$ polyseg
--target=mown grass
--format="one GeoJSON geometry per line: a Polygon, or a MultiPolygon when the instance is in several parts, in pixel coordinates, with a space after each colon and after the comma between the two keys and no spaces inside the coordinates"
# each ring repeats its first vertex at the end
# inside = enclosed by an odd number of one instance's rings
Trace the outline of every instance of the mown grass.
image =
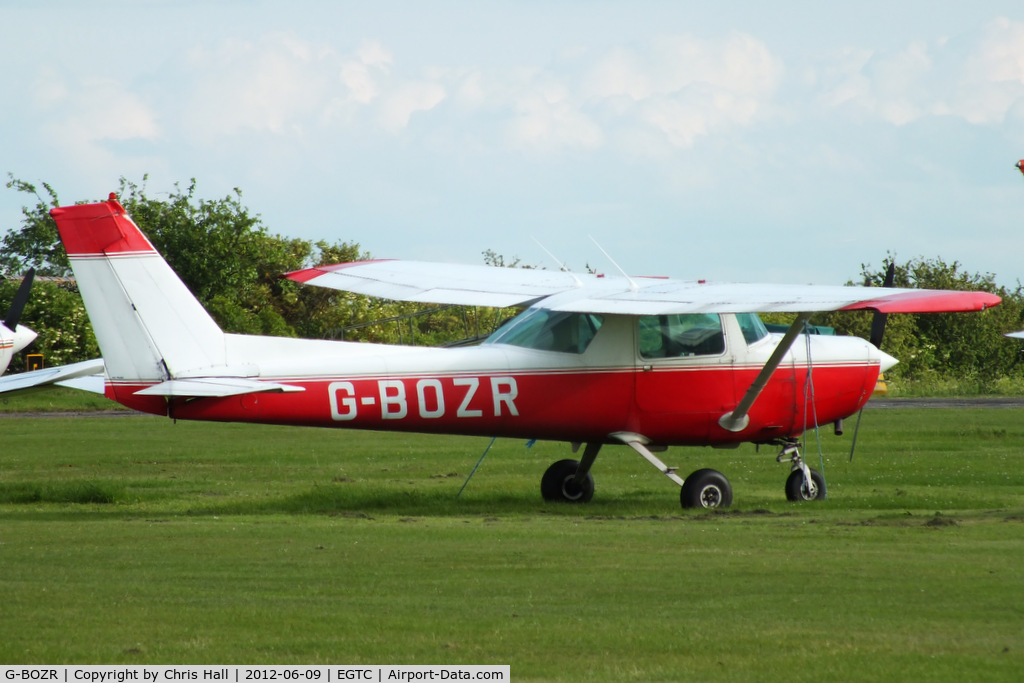
{"type": "MultiPolygon", "coordinates": [[[[728,474],[736,492],[733,509],[711,513],[679,509],[678,489],[625,447],[606,447],[594,468],[598,494],[589,506],[546,505],[539,497],[539,475],[549,463],[568,454],[561,444],[498,441],[460,498],[456,496],[489,440],[184,422],[148,417],[0,418],[0,663],[509,663],[515,680],[1018,680],[1024,662],[1024,492],[1024,409],[904,409],[866,411],[854,460],[849,462],[849,437],[822,436],[823,463],[830,494],[826,502],[796,505],[784,501],[785,469],[769,450],[671,449],[665,458],[684,472],[710,465],[728,474]]],[[[817,446],[811,438],[808,458],[817,466],[817,446]]]]}
{"type": "Polygon", "coordinates": [[[98,394],[57,386],[48,386],[38,389],[21,391],[13,394],[0,394],[0,414],[22,412],[30,413],[51,412],[83,412],[116,411],[124,410],[120,405],[98,394]]]}

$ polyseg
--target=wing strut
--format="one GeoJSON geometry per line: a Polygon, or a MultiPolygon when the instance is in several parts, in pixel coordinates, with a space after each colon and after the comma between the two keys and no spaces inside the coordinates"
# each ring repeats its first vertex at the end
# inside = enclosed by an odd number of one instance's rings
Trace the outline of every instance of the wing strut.
{"type": "Polygon", "coordinates": [[[789,350],[797,337],[803,330],[812,313],[808,312],[799,314],[789,328],[765,365],[754,380],[741,401],[733,411],[722,416],[719,420],[720,426],[729,431],[738,432],[746,428],[749,423],[748,412],[781,362],[784,356],[789,350]]]}

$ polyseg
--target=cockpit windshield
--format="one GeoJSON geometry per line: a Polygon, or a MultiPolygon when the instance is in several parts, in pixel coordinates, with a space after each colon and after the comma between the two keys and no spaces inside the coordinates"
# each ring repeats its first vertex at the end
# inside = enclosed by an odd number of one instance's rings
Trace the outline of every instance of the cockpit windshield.
{"type": "Polygon", "coordinates": [[[531,308],[494,332],[484,343],[491,344],[506,344],[539,350],[581,354],[586,350],[603,322],[603,316],[589,313],[559,312],[541,308],[531,308]]]}

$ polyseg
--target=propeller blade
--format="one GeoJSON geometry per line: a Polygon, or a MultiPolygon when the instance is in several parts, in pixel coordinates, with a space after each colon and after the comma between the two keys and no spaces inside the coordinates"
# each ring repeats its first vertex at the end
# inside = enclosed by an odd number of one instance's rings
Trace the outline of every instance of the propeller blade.
{"type": "Polygon", "coordinates": [[[3,324],[9,329],[13,331],[17,328],[19,322],[24,308],[27,302],[33,282],[36,269],[32,268],[25,275],[4,319],[3,324]]]}
{"type": "MultiPolygon", "coordinates": [[[[880,349],[887,321],[888,314],[876,312],[872,320],[870,335],[869,340],[871,344],[880,349]]],[[[893,288],[895,276],[895,264],[893,260],[889,265],[886,272],[882,287],[893,288]]],[[[863,412],[863,407],[858,413],[858,415],[851,445],[850,458],[850,462],[852,462],[856,446],[860,423],[863,412]]]]}
{"type": "MultiPolygon", "coordinates": [[[[876,312],[872,321],[870,336],[869,340],[871,344],[880,349],[881,344],[887,320],[888,314],[876,312]]],[[[894,262],[891,262],[888,267],[882,287],[890,288],[894,285],[895,269],[894,262]]]]}

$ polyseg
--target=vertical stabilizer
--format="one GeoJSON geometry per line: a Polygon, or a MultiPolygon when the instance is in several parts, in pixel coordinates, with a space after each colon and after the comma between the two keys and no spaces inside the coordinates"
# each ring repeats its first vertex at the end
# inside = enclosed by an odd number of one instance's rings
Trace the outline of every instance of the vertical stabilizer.
{"type": "Polygon", "coordinates": [[[225,365],[224,335],[217,325],[130,218],[112,194],[108,202],[57,208],[51,211],[66,249],[103,355],[109,380],[116,382],[160,382],[177,376],[202,374],[204,369],[225,365]]]}

